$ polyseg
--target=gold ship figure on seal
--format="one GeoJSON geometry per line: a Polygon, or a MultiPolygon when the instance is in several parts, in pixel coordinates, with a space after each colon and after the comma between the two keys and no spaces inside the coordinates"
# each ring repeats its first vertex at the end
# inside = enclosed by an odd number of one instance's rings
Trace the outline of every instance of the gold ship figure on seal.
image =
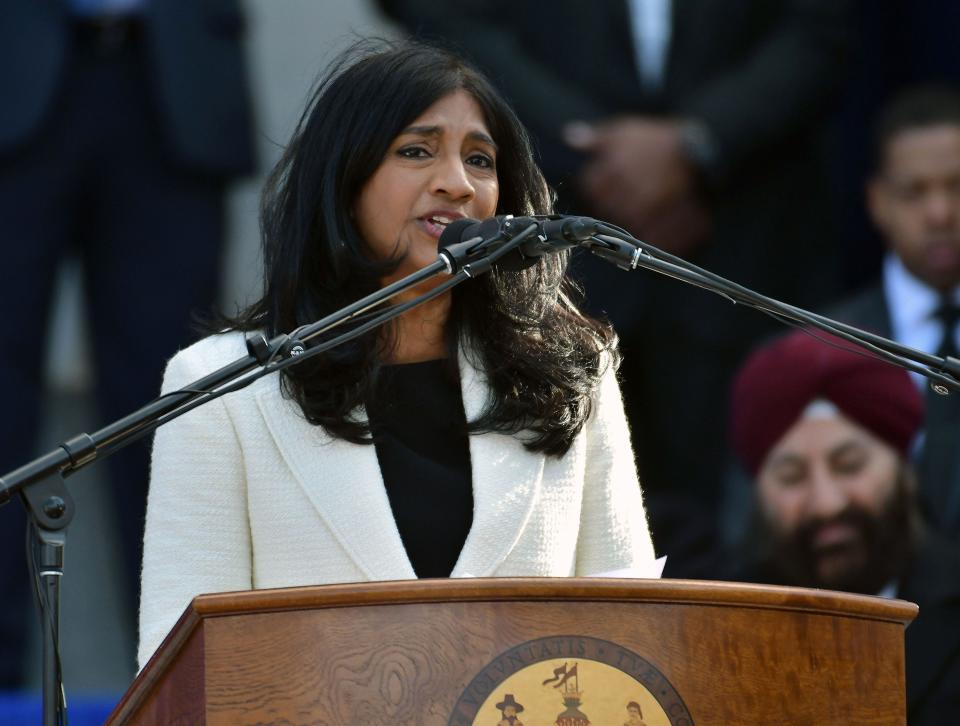
{"type": "Polygon", "coordinates": [[[563,666],[554,670],[554,677],[543,682],[544,686],[552,684],[555,689],[562,689],[562,697],[565,710],[558,715],[555,721],[556,726],[588,726],[591,722],[588,716],[579,709],[582,703],[583,692],[580,687],[579,680],[578,663],[574,663],[568,670],[566,662],[563,666]]]}

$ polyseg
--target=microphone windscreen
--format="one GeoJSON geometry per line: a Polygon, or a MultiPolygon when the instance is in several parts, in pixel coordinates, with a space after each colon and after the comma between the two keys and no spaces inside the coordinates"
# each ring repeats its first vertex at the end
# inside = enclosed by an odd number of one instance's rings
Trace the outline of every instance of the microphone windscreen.
{"type": "Polygon", "coordinates": [[[438,249],[443,249],[451,245],[461,242],[462,238],[469,238],[469,235],[464,235],[464,231],[469,227],[479,225],[478,220],[467,218],[462,218],[454,221],[446,226],[438,241],[438,249]]]}
{"type": "MultiPolygon", "coordinates": [[[[524,270],[536,264],[542,252],[538,254],[529,254],[534,249],[536,240],[535,238],[529,238],[518,248],[513,250],[502,257],[496,262],[495,266],[499,271],[518,272],[524,270]]],[[[532,222],[531,218],[514,219],[515,223],[525,221],[532,222]]]]}
{"type": "MultiPolygon", "coordinates": [[[[501,239],[502,226],[506,218],[501,216],[480,221],[469,218],[459,219],[449,224],[442,233],[438,241],[438,250],[445,250],[463,242],[476,238],[487,240],[501,239]]],[[[512,251],[497,261],[496,267],[503,271],[521,271],[537,263],[539,255],[527,256],[518,249],[512,251]]],[[[471,260],[464,260],[461,264],[467,263],[471,260]]]]}

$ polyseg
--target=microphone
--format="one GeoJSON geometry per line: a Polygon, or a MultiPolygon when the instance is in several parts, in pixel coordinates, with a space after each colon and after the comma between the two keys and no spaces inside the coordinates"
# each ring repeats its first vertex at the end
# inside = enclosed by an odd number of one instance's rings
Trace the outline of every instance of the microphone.
{"type": "Polygon", "coordinates": [[[539,217],[501,215],[481,221],[466,218],[457,220],[448,225],[442,234],[438,243],[439,252],[453,272],[471,263],[484,259],[533,223],[538,227],[536,233],[523,241],[517,248],[497,261],[496,265],[502,270],[519,271],[535,264],[541,256],[579,245],[599,231],[601,223],[588,217],[543,216],[539,217]]]}

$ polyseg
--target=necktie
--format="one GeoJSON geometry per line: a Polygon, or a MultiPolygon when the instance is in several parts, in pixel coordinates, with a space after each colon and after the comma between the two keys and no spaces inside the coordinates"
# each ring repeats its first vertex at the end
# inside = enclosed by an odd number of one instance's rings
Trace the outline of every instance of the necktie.
{"type": "Polygon", "coordinates": [[[943,335],[939,346],[935,354],[942,357],[958,357],[958,349],[956,343],[956,329],[958,321],[960,321],[960,305],[948,300],[942,303],[933,314],[940,321],[943,326],[943,335]]]}
{"type": "MultiPolygon", "coordinates": [[[[925,441],[921,458],[920,473],[920,498],[927,517],[934,526],[944,532],[956,534],[960,528],[960,474],[957,466],[960,461],[960,391],[951,392],[948,396],[938,394],[928,387],[926,397],[925,441]]],[[[960,317],[960,306],[946,300],[934,313],[943,326],[943,336],[936,352],[937,356],[960,358],[956,342],[956,330],[960,317]]]]}

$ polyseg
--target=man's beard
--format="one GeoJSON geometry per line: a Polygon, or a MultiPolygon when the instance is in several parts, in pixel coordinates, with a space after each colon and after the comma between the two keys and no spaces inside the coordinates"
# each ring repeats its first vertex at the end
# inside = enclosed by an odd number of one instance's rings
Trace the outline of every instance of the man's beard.
{"type": "Polygon", "coordinates": [[[814,519],[804,523],[794,532],[786,534],[780,532],[760,515],[761,544],[767,556],[764,561],[765,566],[776,579],[784,584],[874,595],[902,575],[905,567],[913,552],[916,536],[915,509],[909,486],[910,473],[902,464],[898,470],[893,492],[877,517],[856,505],[849,506],[838,515],[829,519],[814,519]],[[816,552],[813,543],[817,531],[825,525],[834,523],[853,526],[859,534],[859,541],[854,545],[844,544],[832,549],[828,547],[816,552]],[[829,557],[840,558],[841,564],[825,574],[819,567],[829,557]]]}

